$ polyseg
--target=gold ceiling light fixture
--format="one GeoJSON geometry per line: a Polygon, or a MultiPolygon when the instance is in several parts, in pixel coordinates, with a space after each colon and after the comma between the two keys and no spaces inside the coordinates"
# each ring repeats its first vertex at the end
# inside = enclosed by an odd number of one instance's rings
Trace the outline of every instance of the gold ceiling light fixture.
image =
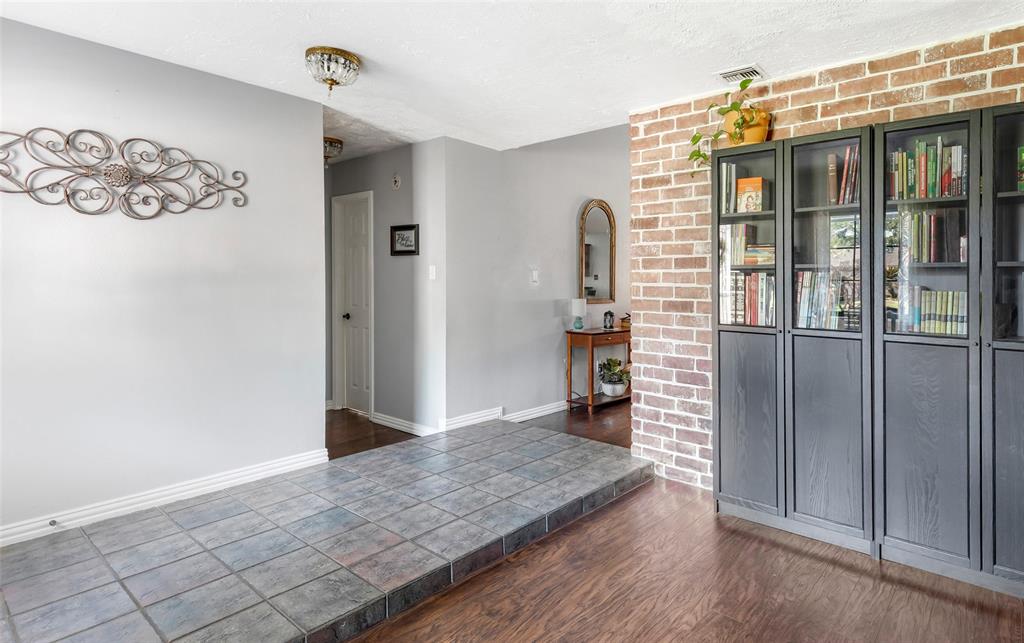
{"type": "Polygon", "coordinates": [[[338,156],[343,152],[343,141],[337,138],[324,136],[323,141],[324,168],[327,168],[329,160],[338,156]]]}
{"type": "Polygon", "coordinates": [[[305,60],[307,69],[315,81],[327,85],[329,96],[335,86],[347,86],[355,82],[358,77],[361,66],[361,61],[358,55],[340,48],[325,46],[315,46],[307,49],[305,53],[305,60]]]}

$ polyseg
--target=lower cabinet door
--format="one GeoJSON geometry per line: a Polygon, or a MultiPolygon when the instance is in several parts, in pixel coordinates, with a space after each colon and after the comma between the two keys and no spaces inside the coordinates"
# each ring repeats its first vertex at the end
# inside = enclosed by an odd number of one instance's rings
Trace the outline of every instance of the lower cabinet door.
{"type": "Polygon", "coordinates": [[[994,360],[993,448],[994,456],[994,570],[997,574],[1024,581],[1024,351],[996,350],[994,360]]]}
{"type": "Polygon", "coordinates": [[[908,551],[964,566],[970,564],[971,484],[970,480],[969,349],[956,346],[886,342],[884,359],[884,493],[885,539],[883,545],[905,547],[908,551]]]}
{"type": "Polygon", "coordinates": [[[861,530],[864,526],[864,423],[861,343],[860,339],[796,336],[792,338],[791,360],[791,442],[792,456],[786,465],[791,468],[794,518],[812,518],[833,525],[861,530]]]}
{"type": "Polygon", "coordinates": [[[719,473],[718,490],[721,500],[735,502],[754,508],[776,512],[779,506],[777,487],[779,472],[777,462],[778,451],[777,344],[775,335],[735,332],[719,332],[719,449],[719,473]]]}

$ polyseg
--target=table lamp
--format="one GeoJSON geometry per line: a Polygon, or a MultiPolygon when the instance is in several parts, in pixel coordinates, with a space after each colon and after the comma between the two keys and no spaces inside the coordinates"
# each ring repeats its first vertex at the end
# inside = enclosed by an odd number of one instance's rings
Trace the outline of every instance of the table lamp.
{"type": "Polygon", "coordinates": [[[570,300],[571,306],[571,314],[574,318],[573,328],[577,330],[582,330],[584,327],[584,323],[583,319],[586,314],[586,300],[581,298],[575,298],[570,300]]]}

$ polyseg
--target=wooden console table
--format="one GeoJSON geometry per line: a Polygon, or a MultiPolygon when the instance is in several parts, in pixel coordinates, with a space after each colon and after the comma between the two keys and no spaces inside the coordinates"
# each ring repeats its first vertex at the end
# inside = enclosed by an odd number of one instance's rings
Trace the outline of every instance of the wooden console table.
{"type": "Polygon", "coordinates": [[[567,349],[567,400],[569,411],[575,406],[586,406],[589,413],[593,413],[595,407],[628,399],[631,397],[631,387],[628,387],[623,395],[614,397],[599,393],[595,394],[594,385],[594,351],[595,347],[625,344],[627,348],[626,364],[630,362],[631,346],[631,332],[620,328],[608,330],[597,328],[579,330],[571,329],[566,331],[567,349]],[[574,397],[572,385],[572,363],[573,351],[575,347],[585,348],[587,352],[588,386],[586,397],[574,397]]]}

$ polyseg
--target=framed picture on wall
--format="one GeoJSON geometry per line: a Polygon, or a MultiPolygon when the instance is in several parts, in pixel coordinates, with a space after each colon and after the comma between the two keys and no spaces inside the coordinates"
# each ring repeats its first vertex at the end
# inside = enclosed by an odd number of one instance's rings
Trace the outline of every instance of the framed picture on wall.
{"type": "Polygon", "coordinates": [[[393,256],[410,255],[419,255],[419,224],[411,224],[409,225],[403,225],[391,226],[390,231],[390,254],[393,256]]]}

